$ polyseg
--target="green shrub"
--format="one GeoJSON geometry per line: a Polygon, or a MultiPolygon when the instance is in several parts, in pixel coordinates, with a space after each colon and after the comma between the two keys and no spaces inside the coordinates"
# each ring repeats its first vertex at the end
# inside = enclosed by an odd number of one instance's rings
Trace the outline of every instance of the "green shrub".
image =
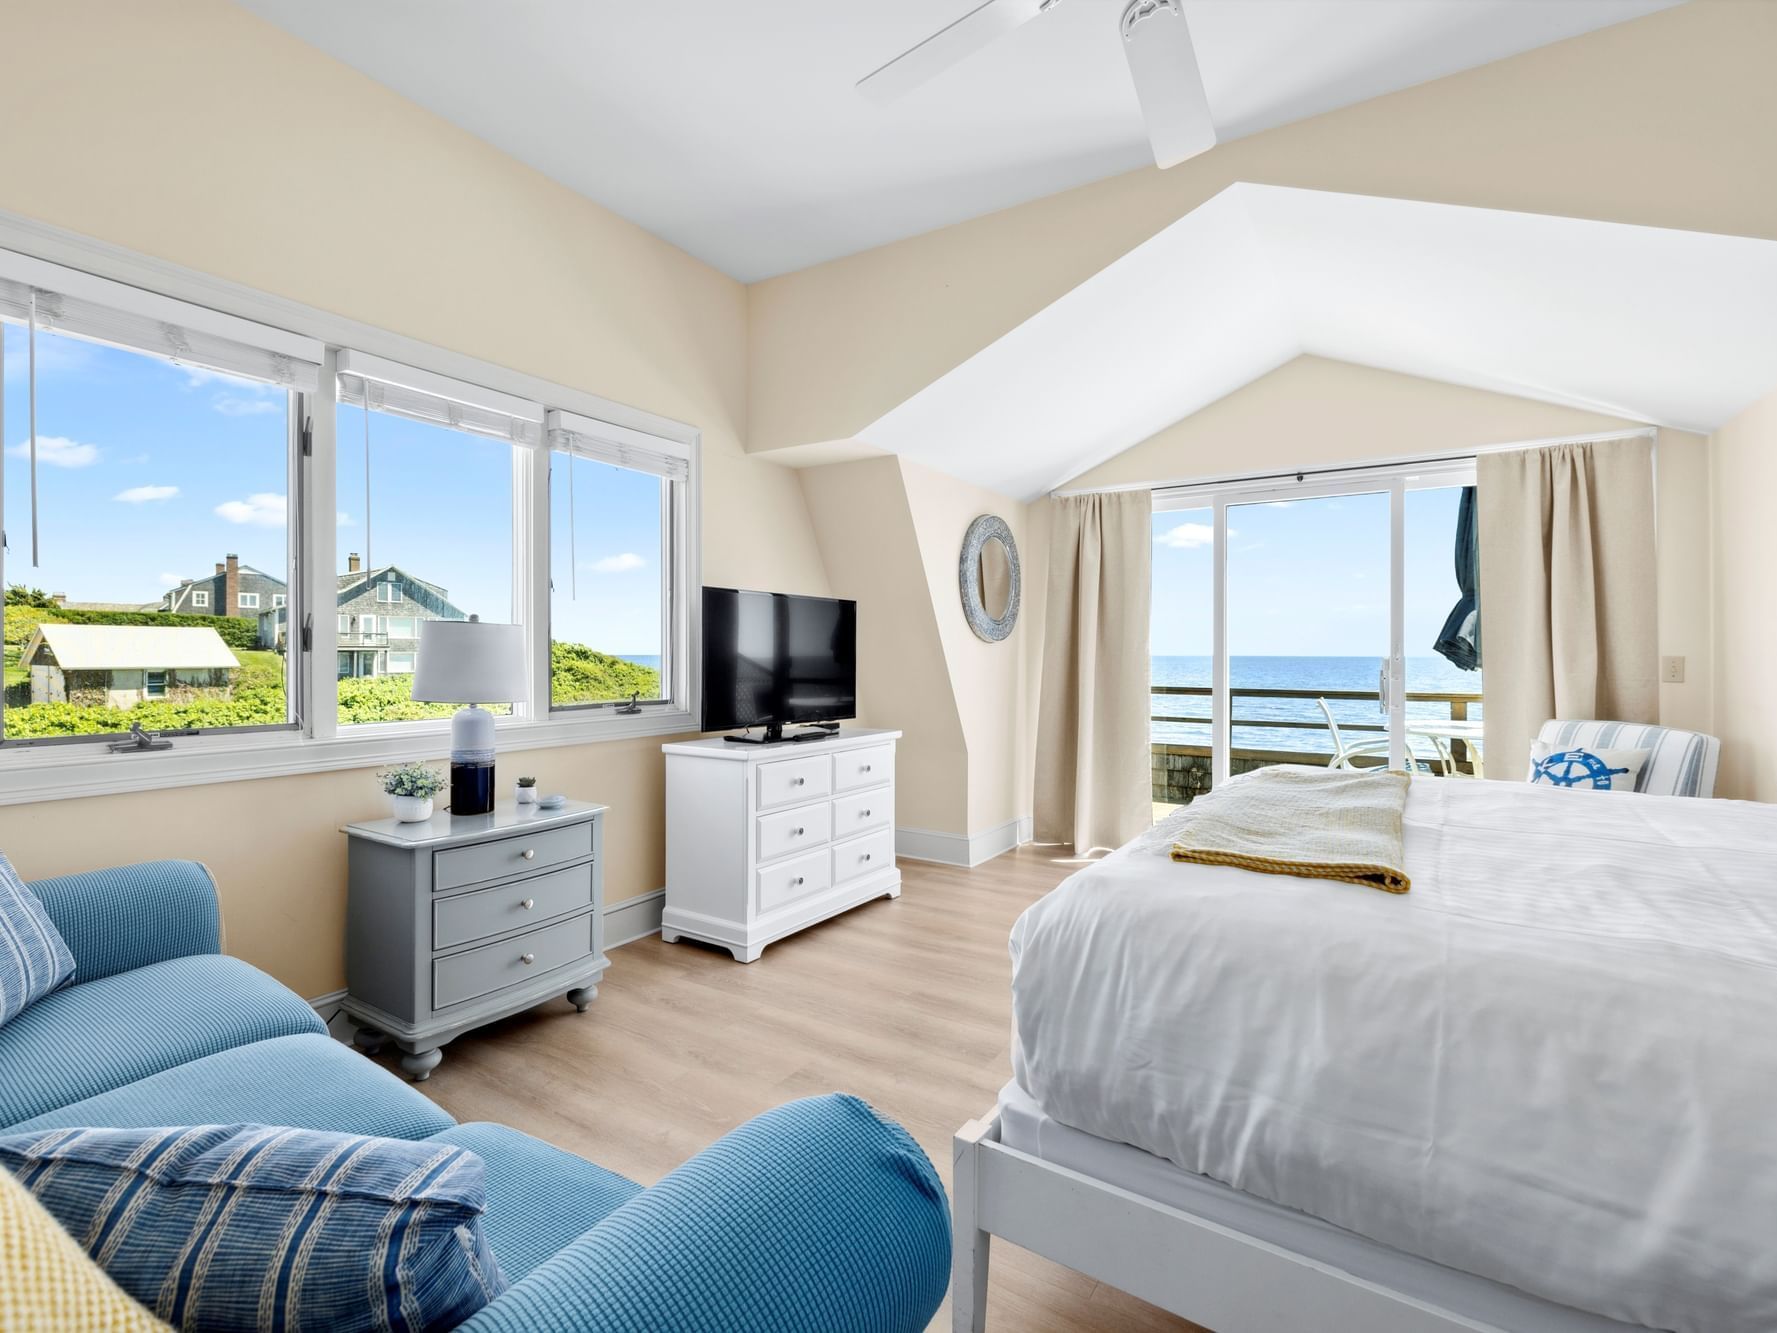
{"type": "Polygon", "coordinates": [[[552,701],[559,705],[626,700],[636,692],[644,699],[660,698],[660,674],[657,669],[626,661],[580,644],[556,641],[551,643],[552,701]]]}
{"type": "Polygon", "coordinates": [[[155,612],[94,611],[7,603],[4,612],[4,640],[7,645],[23,646],[40,623],[212,628],[232,650],[249,650],[258,647],[258,627],[256,619],[244,617],[178,615],[155,612]]]}

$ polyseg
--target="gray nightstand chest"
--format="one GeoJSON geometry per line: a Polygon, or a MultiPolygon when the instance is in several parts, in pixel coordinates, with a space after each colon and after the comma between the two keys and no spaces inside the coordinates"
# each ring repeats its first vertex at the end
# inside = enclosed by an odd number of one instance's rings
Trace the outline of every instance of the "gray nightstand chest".
{"type": "Polygon", "coordinates": [[[349,894],[347,930],[347,995],[341,1007],[358,1025],[356,1044],[372,1052],[389,1038],[402,1050],[401,1066],[412,1078],[424,1080],[442,1059],[440,1047],[462,1032],[563,994],[584,1013],[609,962],[603,953],[602,806],[573,802],[554,810],[504,804],[488,815],[454,817],[443,811],[424,823],[378,821],[349,825],[349,894]]]}

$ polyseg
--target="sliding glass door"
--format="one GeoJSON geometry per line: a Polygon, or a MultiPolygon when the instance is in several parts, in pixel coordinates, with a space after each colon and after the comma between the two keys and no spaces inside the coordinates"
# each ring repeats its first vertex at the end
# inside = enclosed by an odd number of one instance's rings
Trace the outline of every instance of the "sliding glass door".
{"type": "Polygon", "coordinates": [[[1363,769],[1412,763],[1418,772],[1438,776],[1480,776],[1479,618],[1472,544],[1472,510],[1465,515],[1463,487],[1472,485],[1472,462],[1453,466],[1348,470],[1339,474],[1237,483],[1156,493],[1154,533],[1152,750],[1156,815],[1237,774],[1283,762],[1363,769]]]}

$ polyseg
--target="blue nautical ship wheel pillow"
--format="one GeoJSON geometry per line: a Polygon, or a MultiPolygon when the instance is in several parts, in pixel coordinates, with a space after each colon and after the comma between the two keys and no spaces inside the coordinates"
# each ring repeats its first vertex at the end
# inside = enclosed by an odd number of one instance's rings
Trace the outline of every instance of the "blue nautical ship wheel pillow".
{"type": "Polygon", "coordinates": [[[1570,788],[1581,788],[1617,792],[1633,791],[1641,770],[1652,751],[1641,749],[1610,749],[1558,744],[1538,741],[1532,743],[1528,780],[1531,784],[1570,788]]]}

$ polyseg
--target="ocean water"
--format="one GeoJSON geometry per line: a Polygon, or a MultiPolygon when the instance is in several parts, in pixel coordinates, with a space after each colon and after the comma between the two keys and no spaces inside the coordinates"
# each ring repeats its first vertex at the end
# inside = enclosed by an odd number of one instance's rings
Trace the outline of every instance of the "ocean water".
{"type": "Polygon", "coordinates": [[[660,655],[635,655],[618,653],[620,654],[611,654],[620,660],[656,670],[660,668],[662,659],[660,655]]]}
{"type": "MultiPolygon", "coordinates": [[[[1234,726],[1234,746],[1331,754],[1331,742],[1315,698],[1273,699],[1238,696],[1239,687],[1376,692],[1381,662],[1380,657],[1234,656],[1229,662],[1235,721],[1289,720],[1317,723],[1313,729],[1234,726]]],[[[1407,689],[1413,691],[1481,694],[1482,672],[1465,672],[1439,656],[1407,659],[1407,689]]],[[[1151,681],[1156,685],[1209,687],[1212,683],[1212,660],[1206,656],[1157,656],[1151,659],[1151,681]]],[[[1158,717],[1208,718],[1211,699],[1206,695],[1153,695],[1151,713],[1158,717]]],[[[1210,729],[1206,723],[1153,722],[1150,735],[1154,742],[1209,745],[1210,729]]],[[[1376,700],[1328,700],[1338,722],[1380,724],[1385,721],[1376,700]]],[[[1407,715],[1413,718],[1444,719],[1451,715],[1447,702],[1408,700],[1407,715]]],[[[1478,697],[1467,703],[1467,716],[1473,721],[1483,717],[1478,697]]],[[[1384,733],[1358,733],[1366,740],[1384,733]]]]}

